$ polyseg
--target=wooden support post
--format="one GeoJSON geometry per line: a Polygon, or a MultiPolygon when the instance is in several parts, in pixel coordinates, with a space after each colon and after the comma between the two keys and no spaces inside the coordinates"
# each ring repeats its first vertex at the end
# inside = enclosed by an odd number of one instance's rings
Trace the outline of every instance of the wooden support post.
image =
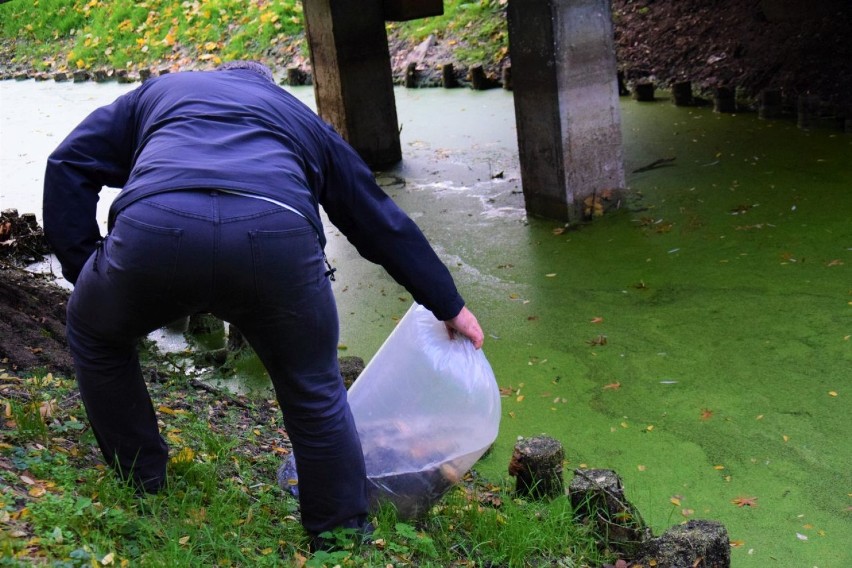
{"type": "Polygon", "coordinates": [[[397,162],[402,158],[397,115],[393,90],[393,81],[382,0],[366,0],[359,2],[336,2],[332,0],[312,0],[303,3],[306,30],[311,56],[318,113],[342,135],[371,167],[383,167],[397,162]]]}
{"type": "Polygon", "coordinates": [[[647,81],[643,82],[639,82],[634,85],[633,98],[640,102],[653,102],[655,99],[655,84],[652,82],[647,81]]]}
{"type": "Polygon", "coordinates": [[[714,111],[721,113],[731,113],[736,112],[736,103],[735,90],[729,87],[723,87],[715,88],[714,95],[714,111]]]}
{"type": "Polygon", "coordinates": [[[777,89],[765,89],[760,92],[758,111],[758,117],[762,119],[770,119],[777,118],[782,114],[783,100],[781,91],[777,89]]]}
{"type": "Polygon", "coordinates": [[[694,100],[693,98],[692,85],[690,81],[681,81],[673,84],[672,89],[673,101],[676,106],[689,106],[693,104],[694,100]]]}
{"type": "Polygon", "coordinates": [[[522,182],[527,212],[531,215],[564,221],[583,220],[583,200],[604,190],[624,187],[623,155],[611,7],[609,0],[510,0],[508,4],[509,41],[513,67],[513,87],[522,182]]]}
{"type": "Polygon", "coordinates": [[[449,62],[442,65],[442,84],[444,88],[453,88],[458,87],[458,81],[456,77],[453,63],[449,62]]]}

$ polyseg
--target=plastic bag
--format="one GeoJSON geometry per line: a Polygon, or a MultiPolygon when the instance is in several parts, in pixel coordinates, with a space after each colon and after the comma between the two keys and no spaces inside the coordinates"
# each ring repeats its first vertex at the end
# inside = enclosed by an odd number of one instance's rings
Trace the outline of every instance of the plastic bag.
{"type": "Polygon", "coordinates": [[[450,339],[444,324],[423,307],[414,303],[348,391],[348,399],[362,443],[370,489],[370,504],[375,505],[381,500],[389,500],[394,503],[401,518],[410,518],[422,514],[471,468],[496,439],[501,415],[499,390],[492,370],[482,351],[475,349],[470,341],[461,337],[450,339]]]}

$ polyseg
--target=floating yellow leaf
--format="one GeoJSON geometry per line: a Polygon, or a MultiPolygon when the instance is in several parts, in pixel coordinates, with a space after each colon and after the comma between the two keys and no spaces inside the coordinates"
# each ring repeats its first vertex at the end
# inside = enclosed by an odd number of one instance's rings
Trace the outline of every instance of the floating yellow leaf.
{"type": "Polygon", "coordinates": [[[785,443],[789,441],[789,436],[785,435],[782,436],[782,437],[785,443]]]}
{"type": "Polygon", "coordinates": [[[516,398],[517,403],[518,402],[522,402],[523,401],[525,397],[524,395],[521,395],[516,398]]]}
{"type": "Polygon", "coordinates": [[[828,394],[833,397],[837,397],[838,395],[839,394],[835,391],[829,391],[828,394]]]}
{"type": "Polygon", "coordinates": [[[188,535],[186,536],[184,536],[179,539],[179,544],[184,545],[186,545],[190,540],[190,536],[188,535]]]}
{"type": "Polygon", "coordinates": [[[676,497],[669,498],[671,503],[676,506],[680,506],[681,505],[681,501],[680,499],[676,497]]]}
{"type": "Polygon", "coordinates": [[[716,470],[724,470],[725,468],[725,466],[723,465],[715,465],[714,468],[716,470]]]}
{"type": "Polygon", "coordinates": [[[557,274],[555,273],[549,273],[545,275],[545,276],[549,278],[553,278],[556,277],[557,274]]]}
{"type": "Polygon", "coordinates": [[[637,466],[638,471],[642,471],[643,473],[647,469],[645,465],[640,464],[640,465],[637,466]]]}

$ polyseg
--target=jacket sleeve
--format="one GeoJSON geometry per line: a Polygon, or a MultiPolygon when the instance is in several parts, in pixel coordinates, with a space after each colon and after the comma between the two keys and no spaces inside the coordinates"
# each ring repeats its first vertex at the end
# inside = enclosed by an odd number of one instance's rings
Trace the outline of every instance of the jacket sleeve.
{"type": "Polygon", "coordinates": [[[105,186],[120,188],[127,182],[133,158],[134,146],[134,119],[132,109],[135,93],[128,93],[107,106],[97,109],[80,123],[49,156],[45,172],[43,196],[43,221],[45,234],[61,265],[64,277],[74,284],[87,259],[94,251],[101,237],[96,217],[99,192],[105,186]]]}
{"type": "Polygon", "coordinates": [[[401,285],[411,293],[415,301],[430,310],[439,320],[446,321],[458,315],[464,304],[449,271],[439,258],[419,228],[377,184],[371,170],[348,144],[332,131],[326,147],[326,170],[319,200],[330,220],[347,238],[364,258],[380,265],[401,285]]]}

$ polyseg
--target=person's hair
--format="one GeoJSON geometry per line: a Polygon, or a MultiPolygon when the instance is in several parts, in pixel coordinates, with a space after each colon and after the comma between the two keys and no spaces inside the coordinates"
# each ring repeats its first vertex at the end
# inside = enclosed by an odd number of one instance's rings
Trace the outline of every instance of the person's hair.
{"type": "Polygon", "coordinates": [[[266,66],[255,61],[237,60],[222,63],[217,68],[217,70],[224,71],[239,69],[244,69],[252,71],[264,77],[269,81],[274,83],[274,78],[270,69],[266,66]]]}

